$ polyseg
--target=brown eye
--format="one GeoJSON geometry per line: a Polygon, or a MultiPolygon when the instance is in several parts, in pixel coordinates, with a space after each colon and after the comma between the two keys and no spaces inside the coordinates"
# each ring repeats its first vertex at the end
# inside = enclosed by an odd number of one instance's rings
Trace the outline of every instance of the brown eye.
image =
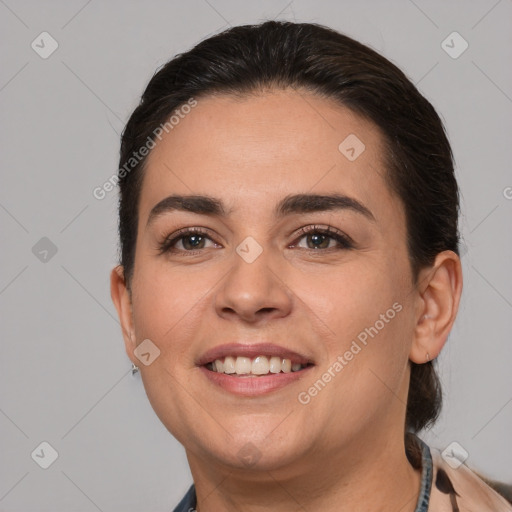
{"type": "Polygon", "coordinates": [[[334,238],[323,234],[316,233],[310,234],[305,235],[307,240],[312,242],[310,247],[308,243],[308,248],[315,249],[319,248],[324,249],[328,248],[330,242],[334,240],[334,238]]]}
{"type": "Polygon", "coordinates": [[[310,250],[343,249],[348,249],[353,248],[353,244],[348,236],[344,235],[341,233],[330,228],[320,228],[316,226],[312,226],[301,229],[299,240],[302,238],[306,238],[306,245],[305,249],[310,250]],[[335,245],[329,245],[334,241],[335,245]]]}
{"type": "Polygon", "coordinates": [[[167,237],[159,246],[159,253],[162,254],[167,252],[180,253],[195,254],[206,248],[205,244],[208,240],[215,244],[211,238],[204,231],[197,228],[187,228],[189,229],[182,230],[167,237]]]}
{"type": "Polygon", "coordinates": [[[202,236],[197,234],[190,234],[192,235],[181,236],[177,241],[181,240],[183,247],[187,250],[192,250],[200,248],[203,248],[205,239],[206,238],[202,236]]]}

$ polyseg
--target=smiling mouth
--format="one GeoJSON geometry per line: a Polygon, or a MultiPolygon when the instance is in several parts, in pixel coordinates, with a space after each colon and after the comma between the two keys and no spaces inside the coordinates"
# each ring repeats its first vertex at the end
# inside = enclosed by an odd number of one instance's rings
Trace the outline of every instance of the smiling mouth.
{"type": "Polygon", "coordinates": [[[204,365],[206,369],[212,372],[222,374],[229,375],[233,377],[261,377],[271,375],[276,375],[282,373],[293,373],[302,371],[312,365],[311,363],[303,364],[297,362],[293,363],[290,359],[274,356],[259,355],[253,358],[241,356],[227,356],[223,358],[216,359],[204,365]]]}

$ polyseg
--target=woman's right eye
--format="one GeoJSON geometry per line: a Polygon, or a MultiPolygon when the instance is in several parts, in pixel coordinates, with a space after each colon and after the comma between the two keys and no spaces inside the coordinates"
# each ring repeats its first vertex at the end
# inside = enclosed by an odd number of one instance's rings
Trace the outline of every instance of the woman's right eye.
{"type": "Polygon", "coordinates": [[[206,247],[204,247],[204,241],[209,240],[215,244],[205,231],[196,228],[192,229],[189,228],[178,232],[165,238],[163,242],[160,245],[159,249],[160,255],[167,252],[178,253],[183,253],[195,255],[196,254],[206,247]],[[180,244],[181,242],[182,248],[176,248],[176,245],[180,244]]]}

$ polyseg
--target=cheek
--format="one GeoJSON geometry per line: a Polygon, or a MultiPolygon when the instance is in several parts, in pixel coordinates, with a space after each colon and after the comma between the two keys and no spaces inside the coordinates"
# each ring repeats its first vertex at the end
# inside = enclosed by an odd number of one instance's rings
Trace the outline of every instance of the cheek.
{"type": "MultiPolygon", "coordinates": [[[[401,411],[405,407],[406,399],[404,392],[407,374],[409,345],[406,312],[401,303],[383,301],[378,307],[368,304],[364,310],[360,307],[343,311],[340,316],[337,330],[339,334],[337,342],[328,347],[328,363],[323,365],[319,373],[327,372],[335,377],[327,377],[332,384],[328,384],[321,392],[315,407],[329,416],[329,422],[334,430],[346,432],[346,429],[359,429],[372,424],[389,415],[391,411],[401,411]],[[344,319],[350,327],[344,331],[344,319]]],[[[317,386],[313,381],[307,385],[317,386]]]]}
{"type": "Polygon", "coordinates": [[[313,280],[309,285],[309,302],[314,304],[317,312],[336,335],[337,348],[342,348],[346,342],[356,338],[361,333],[360,339],[364,341],[364,332],[369,336],[379,336],[386,331],[391,331],[390,326],[397,327],[397,319],[401,314],[403,298],[402,286],[394,278],[387,269],[371,266],[359,269],[354,267],[330,272],[328,278],[323,280],[322,286],[315,285],[313,280]]]}
{"type": "Polygon", "coordinates": [[[144,339],[149,338],[159,347],[170,368],[174,367],[179,360],[182,366],[189,367],[193,366],[188,350],[190,346],[190,339],[194,338],[193,334],[197,329],[204,314],[204,310],[209,299],[209,293],[214,287],[219,278],[218,274],[193,272],[189,270],[180,271],[161,265],[147,263],[140,266],[133,284],[133,313],[136,336],[139,343],[144,339]]]}
{"type": "Polygon", "coordinates": [[[332,273],[328,288],[312,288],[310,296],[312,303],[320,305],[319,312],[328,302],[331,307],[325,309],[328,313],[322,319],[335,335],[331,335],[326,343],[327,357],[321,370],[333,372],[340,376],[335,385],[339,393],[354,397],[356,402],[360,399],[373,401],[387,392],[386,387],[398,392],[407,366],[408,355],[412,341],[410,299],[407,290],[406,280],[399,280],[390,268],[374,265],[357,271],[353,268],[350,272],[332,273]]]}

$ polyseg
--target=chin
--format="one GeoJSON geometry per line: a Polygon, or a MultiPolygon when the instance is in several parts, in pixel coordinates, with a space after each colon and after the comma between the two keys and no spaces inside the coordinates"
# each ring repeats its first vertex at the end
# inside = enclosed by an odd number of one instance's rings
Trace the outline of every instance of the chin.
{"type": "Polygon", "coordinates": [[[272,426],[267,422],[261,430],[253,421],[252,429],[245,428],[228,430],[231,435],[227,436],[226,432],[218,433],[219,437],[215,439],[207,439],[201,438],[200,442],[202,451],[207,452],[209,456],[228,467],[253,471],[273,471],[287,465],[292,464],[306,454],[304,435],[297,436],[290,433],[304,431],[294,425],[291,429],[289,425],[282,432],[272,431],[280,423],[272,422],[272,426]]]}
{"type": "Polygon", "coordinates": [[[221,464],[229,468],[239,470],[247,470],[247,472],[263,472],[276,471],[286,466],[293,465],[301,456],[297,447],[289,445],[284,445],[279,442],[266,442],[261,444],[251,441],[241,441],[237,440],[230,444],[229,448],[224,447],[212,454],[211,447],[205,447],[211,457],[221,464]]]}

